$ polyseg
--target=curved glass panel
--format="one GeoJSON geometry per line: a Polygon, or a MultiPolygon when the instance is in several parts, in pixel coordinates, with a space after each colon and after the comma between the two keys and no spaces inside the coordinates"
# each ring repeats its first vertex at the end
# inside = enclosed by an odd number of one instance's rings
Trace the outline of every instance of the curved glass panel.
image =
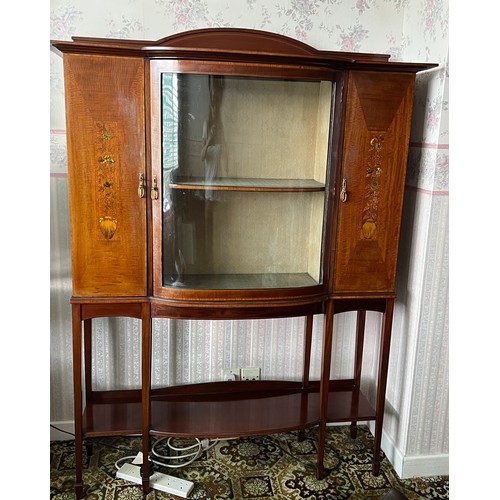
{"type": "Polygon", "coordinates": [[[163,286],[195,289],[248,289],[314,286],[322,283],[323,225],[326,192],[325,188],[334,84],[330,81],[307,81],[211,75],[162,73],[162,235],[163,286]]]}

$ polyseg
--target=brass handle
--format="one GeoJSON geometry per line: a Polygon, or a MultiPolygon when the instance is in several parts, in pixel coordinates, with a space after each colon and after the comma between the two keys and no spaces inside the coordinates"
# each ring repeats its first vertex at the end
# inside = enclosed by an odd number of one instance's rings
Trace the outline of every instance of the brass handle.
{"type": "Polygon", "coordinates": [[[157,178],[158,177],[154,176],[153,177],[151,192],[151,199],[154,200],[158,199],[159,194],[158,196],[157,178]]]}
{"type": "Polygon", "coordinates": [[[342,188],[340,194],[340,199],[342,203],[345,203],[347,200],[347,182],[345,178],[342,181],[342,188]]]}
{"type": "Polygon", "coordinates": [[[144,198],[145,194],[144,179],[144,174],[140,172],[139,177],[138,196],[140,198],[144,198]]]}

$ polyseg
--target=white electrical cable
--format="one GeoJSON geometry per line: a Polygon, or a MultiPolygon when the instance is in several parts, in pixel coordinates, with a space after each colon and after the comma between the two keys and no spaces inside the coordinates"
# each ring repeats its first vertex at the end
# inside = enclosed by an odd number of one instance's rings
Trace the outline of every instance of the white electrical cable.
{"type": "Polygon", "coordinates": [[[216,439],[212,442],[205,440],[201,440],[195,437],[196,443],[182,447],[177,447],[172,444],[172,437],[162,438],[155,442],[152,447],[152,454],[156,457],[166,460],[181,460],[192,457],[191,459],[180,464],[163,463],[158,461],[152,460],[155,464],[170,468],[179,468],[184,467],[192,463],[200,457],[203,451],[205,451],[211,448],[221,440],[216,439]],[[172,456],[168,455],[164,455],[160,453],[155,449],[160,443],[166,441],[167,441],[167,446],[174,451],[178,451],[183,452],[198,448],[195,452],[182,455],[176,455],[172,456]]]}
{"type": "Polygon", "coordinates": [[[199,448],[201,444],[201,443],[200,439],[196,438],[195,439],[197,442],[192,445],[188,446],[181,447],[177,447],[171,444],[173,438],[172,437],[168,437],[166,438],[162,438],[155,442],[154,446],[158,445],[162,442],[166,440],[167,442],[167,446],[169,446],[172,450],[177,451],[183,451],[191,449],[198,447],[199,448]]]}
{"type": "MultiPolygon", "coordinates": [[[[192,463],[200,457],[203,452],[209,450],[223,439],[204,439],[194,438],[196,442],[194,444],[182,447],[177,447],[172,444],[173,437],[164,437],[153,443],[151,451],[155,457],[165,460],[180,460],[189,459],[188,461],[178,464],[164,463],[153,459],[149,459],[155,464],[169,468],[179,468],[184,467],[192,463]],[[192,450],[196,450],[191,453],[187,453],[182,455],[164,455],[158,452],[155,448],[164,441],[167,441],[167,445],[172,451],[181,452],[192,450]]],[[[119,464],[126,460],[135,459],[137,456],[128,456],[118,459],[115,463],[116,470],[120,468],[119,464]]],[[[237,438],[229,438],[232,439],[239,439],[237,438]]]]}
{"type": "Polygon", "coordinates": [[[121,466],[117,465],[123,461],[132,459],[132,460],[136,458],[136,456],[127,456],[119,459],[115,462],[115,466],[117,470],[121,468],[119,467],[121,466]]]}

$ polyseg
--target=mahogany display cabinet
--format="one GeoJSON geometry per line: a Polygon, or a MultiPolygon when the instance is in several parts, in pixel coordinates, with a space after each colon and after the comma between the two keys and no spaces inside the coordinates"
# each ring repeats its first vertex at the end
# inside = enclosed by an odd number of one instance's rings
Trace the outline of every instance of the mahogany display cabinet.
{"type": "MultiPolygon", "coordinates": [[[[194,30],[155,41],[73,37],[72,41],[52,41],[52,48],[63,55],[66,110],[72,270],[72,308],[76,473],[76,495],[83,497],[82,456],[84,439],[100,436],[141,434],[143,456],[149,456],[153,437],[217,438],[270,434],[319,426],[317,476],[324,477],[325,427],[331,422],[350,422],[354,438],[358,421],[375,421],[373,474],[378,472],[394,300],[394,287],[414,88],[416,73],[436,66],[432,64],[390,62],[388,55],[322,51],[285,36],[256,30],[223,28],[194,30]],[[301,381],[258,380],[228,383],[221,381],[157,388],[151,386],[151,335],[153,318],[223,320],[276,318],[305,316],[303,375],[301,381]],[[137,390],[99,391],[92,389],[91,370],[92,319],[119,316],[139,318],[142,325],[142,387],[137,390]],[[330,369],[335,313],[358,311],[354,371],[351,379],[331,380],[330,369]],[[360,389],[365,311],[383,313],[375,407],[371,405],[360,389]],[[311,380],[309,372],[314,315],[325,315],[320,380],[311,380]]],[[[144,494],[150,490],[148,461],[142,469],[144,494]]]]}

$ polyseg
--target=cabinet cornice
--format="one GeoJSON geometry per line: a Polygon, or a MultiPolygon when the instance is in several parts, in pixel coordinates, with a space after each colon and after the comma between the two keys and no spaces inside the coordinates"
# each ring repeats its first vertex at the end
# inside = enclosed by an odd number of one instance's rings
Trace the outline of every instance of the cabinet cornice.
{"type": "Polygon", "coordinates": [[[216,60],[221,61],[286,64],[303,64],[325,66],[338,70],[347,69],[371,69],[382,71],[418,72],[436,67],[434,63],[410,63],[389,61],[391,55],[385,54],[318,50],[304,43],[284,35],[257,30],[233,28],[215,28],[207,29],[193,30],[168,36],[155,41],[147,40],[121,39],[89,37],[72,37],[71,41],[51,40],[52,49],[64,53],[78,53],[133,57],[148,59],[158,59],[216,60]]]}

